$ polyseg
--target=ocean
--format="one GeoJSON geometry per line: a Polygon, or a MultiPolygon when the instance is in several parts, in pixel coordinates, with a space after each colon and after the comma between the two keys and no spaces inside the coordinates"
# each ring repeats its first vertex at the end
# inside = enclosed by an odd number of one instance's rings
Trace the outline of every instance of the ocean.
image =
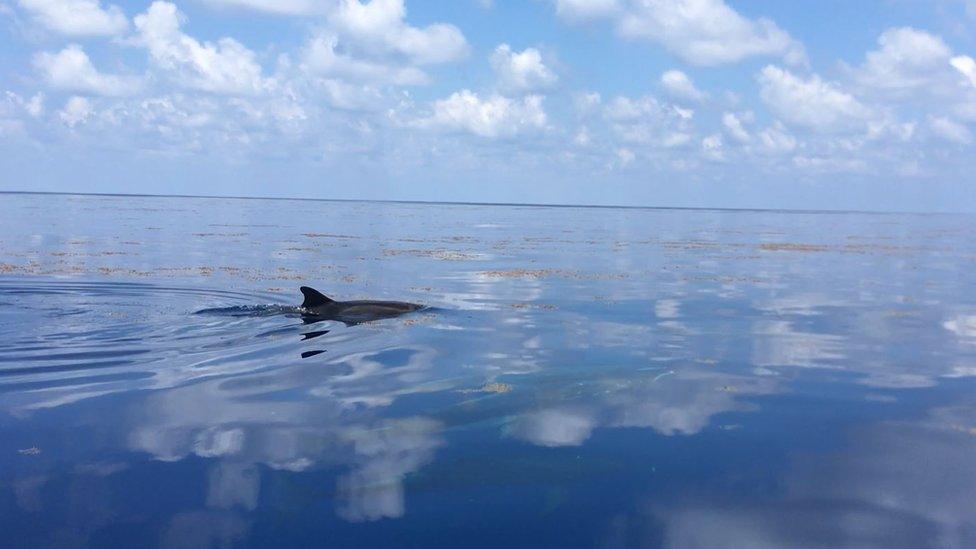
{"type": "Polygon", "coordinates": [[[164,197],[0,194],[0,526],[6,547],[308,547],[711,547],[811,546],[976,547],[976,215],[564,207],[164,197]],[[427,308],[404,316],[351,325],[286,313],[301,302],[302,284],[338,299],[385,299],[421,303],[427,308]]]}

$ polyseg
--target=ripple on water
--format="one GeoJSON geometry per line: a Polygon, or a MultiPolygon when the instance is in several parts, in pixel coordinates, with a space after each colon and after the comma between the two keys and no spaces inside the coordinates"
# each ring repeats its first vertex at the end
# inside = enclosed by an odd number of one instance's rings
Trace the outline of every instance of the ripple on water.
{"type": "Polygon", "coordinates": [[[17,326],[17,337],[0,341],[0,393],[23,393],[18,400],[43,407],[47,392],[55,399],[73,387],[111,386],[113,391],[173,387],[209,376],[241,375],[288,365],[328,352],[331,359],[342,355],[335,345],[355,349],[356,332],[333,322],[308,323],[294,313],[294,305],[278,304],[255,305],[269,300],[269,294],[139,283],[32,280],[0,280],[0,306],[4,326],[17,326]],[[210,308],[207,304],[232,304],[210,308]]]}

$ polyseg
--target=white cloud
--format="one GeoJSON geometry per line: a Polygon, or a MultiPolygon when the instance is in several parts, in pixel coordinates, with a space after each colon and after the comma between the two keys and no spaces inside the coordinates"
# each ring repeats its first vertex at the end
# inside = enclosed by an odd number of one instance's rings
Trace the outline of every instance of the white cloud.
{"type": "Polygon", "coordinates": [[[324,79],[318,84],[326,94],[330,105],[339,109],[358,111],[378,111],[387,105],[387,97],[378,89],[367,84],[353,84],[337,79],[324,79]]]}
{"type": "Polygon", "coordinates": [[[802,46],[769,19],[750,20],[743,17],[721,0],[643,0],[634,4],[634,9],[620,21],[621,32],[626,36],[649,38],[659,42],[687,62],[700,65],[713,65],[738,61],[747,57],[758,55],[770,55],[781,56],[790,63],[799,63],[805,59],[802,46]]]}
{"type": "Polygon", "coordinates": [[[90,118],[93,112],[93,108],[90,101],[86,98],[77,96],[73,96],[67,100],[64,108],[59,112],[59,116],[62,121],[69,126],[73,127],[78,124],[85,122],[90,118]]]}
{"type": "Polygon", "coordinates": [[[797,141],[793,136],[788,133],[786,129],[781,123],[777,122],[773,126],[763,129],[758,135],[759,140],[766,152],[776,154],[782,154],[792,152],[797,146],[797,141]]]}
{"type": "Polygon", "coordinates": [[[670,70],[663,73],[661,77],[661,82],[665,89],[673,96],[680,99],[684,99],[699,102],[705,99],[706,94],[697,89],[687,75],[681,71],[677,70],[670,70]]]}
{"type": "Polygon", "coordinates": [[[724,145],[721,134],[716,133],[708,136],[702,139],[701,144],[702,149],[706,157],[715,160],[720,160],[724,159],[724,153],[723,151],[724,145]]]}
{"type": "Polygon", "coordinates": [[[403,0],[374,0],[364,3],[357,0],[338,0],[327,9],[326,24],[309,41],[302,53],[302,69],[316,76],[327,76],[334,80],[325,86],[332,92],[341,88],[349,90],[348,84],[409,86],[429,84],[430,78],[419,66],[449,62],[467,55],[468,46],[461,32],[454,26],[440,23],[418,28],[405,23],[406,11],[403,0]]]}
{"type": "Polygon", "coordinates": [[[574,20],[584,20],[605,17],[614,14],[619,8],[618,0],[555,0],[556,10],[558,15],[567,19],[574,20]]]}
{"type": "Polygon", "coordinates": [[[546,114],[542,107],[542,97],[533,95],[517,100],[498,95],[493,95],[483,99],[469,90],[462,90],[434,103],[434,113],[431,117],[422,121],[419,125],[465,131],[479,136],[491,138],[514,135],[529,130],[537,130],[545,128],[547,120],[546,114]]]}
{"type": "Polygon", "coordinates": [[[574,95],[573,100],[574,107],[578,114],[586,116],[593,113],[602,102],[602,98],[600,94],[596,92],[579,92],[574,95]]]}
{"type": "Polygon", "coordinates": [[[919,88],[931,86],[941,73],[945,73],[949,68],[951,51],[940,37],[908,27],[886,29],[878,39],[879,49],[867,53],[863,64],[855,73],[855,77],[860,84],[874,89],[881,90],[897,95],[902,95],[919,88]]]}
{"type": "Polygon", "coordinates": [[[824,81],[817,75],[813,75],[806,79],[773,65],[768,65],[762,70],[758,78],[761,88],[760,94],[762,99],[773,112],[784,121],[799,126],[819,131],[837,131],[863,127],[871,112],[853,96],[832,83],[824,81]]]}
{"type": "Polygon", "coordinates": [[[103,36],[120,34],[128,30],[128,20],[119,7],[113,5],[103,8],[98,0],[18,0],[20,6],[30,13],[35,20],[48,29],[70,36],[103,36]]]}
{"type": "Polygon", "coordinates": [[[462,33],[454,25],[439,23],[420,28],[410,26],[405,22],[406,10],[403,0],[372,0],[364,4],[356,0],[340,0],[339,6],[329,17],[331,25],[341,37],[349,39],[358,48],[371,54],[395,53],[403,55],[415,64],[435,64],[457,60],[467,54],[468,46],[462,33]]]}
{"type": "Polygon", "coordinates": [[[851,158],[834,153],[816,156],[797,155],[792,158],[794,166],[808,173],[818,173],[822,174],[839,173],[866,173],[868,170],[868,164],[866,160],[861,158],[851,158]]]}
{"type": "Polygon", "coordinates": [[[576,146],[581,147],[589,147],[592,143],[592,138],[590,134],[588,128],[584,127],[581,127],[574,137],[573,142],[576,146]]]}
{"type": "Polygon", "coordinates": [[[44,113],[44,93],[37,93],[29,99],[25,99],[18,94],[8,90],[5,94],[5,102],[0,103],[0,116],[15,114],[10,110],[15,111],[22,110],[35,119],[44,113]],[[5,107],[10,107],[10,109],[4,108],[5,107]]]}
{"type": "Polygon", "coordinates": [[[80,46],[72,44],[57,53],[42,52],[35,55],[34,60],[35,67],[42,72],[47,82],[54,87],[62,89],[108,96],[122,96],[131,94],[139,90],[140,86],[139,79],[132,77],[100,73],[92,64],[89,58],[80,46]]]}
{"type": "Polygon", "coordinates": [[[870,137],[891,137],[905,141],[910,141],[917,124],[913,121],[898,123],[895,116],[899,109],[904,109],[902,116],[915,118],[928,117],[928,129],[937,137],[960,144],[970,144],[971,133],[962,123],[976,121],[976,61],[965,55],[956,56],[940,37],[908,27],[887,29],[878,39],[879,48],[866,54],[864,64],[850,72],[854,83],[860,86],[859,91],[863,96],[873,98],[883,115],[871,122],[870,137]]]}
{"type": "Polygon", "coordinates": [[[43,114],[44,110],[44,104],[43,106],[44,96],[42,93],[37,93],[29,100],[25,102],[24,106],[29,115],[36,118],[43,114]]]}
{"type": "Polygon", "coordinates": [[[16,93],[8,90],[0,98],[0,137],[25,134],[27,127],[23,113],[27,114],[32,118],[36,118],[43,114],[44,108],[43,103],[44,99],[43,94],[38,93],[28,100],[16,93]]]}
{"type": "Polygon", "coordinates": [[[619,167],[626,167],[630,165],[634,162],[636,157],[634,153],[630,150],[626,148],[621,148],[616,150],[616,165],[619,167]]]}
{"type": "Polygon", "coordinates": [[[632,99],[624,96],[617,96],[606,107],[604,112],[609,119],[617,121],[627,121],[649,116],[655,116],[663,112],[664,108],[659,102],[652,97],[644,97],[636,99],[632,99]]]}
{"type": "Polygon", "coordinates": [[[503,43],[496,48],[490,58],[490,63],[498,79],[500,86],[504,89],[514,91],[529,91],[547,88],[556,82],[557,77],[543,62],[540,52],[534,48],[527,48],[521,52],[514,52],[509,45],[503,43]]]}
{"type": "MultiPolygon", "coordinates": [[[[320,143],[322,138],[307,130],[314,128],[330,126],[329,122],[321,118],[322,111],[301,98],[290,98],[286,93],[248,97],[175,92],[142,97],[98,101],[95,117],[103,131],[102,137],[120,146],[161,151],[171,154],[206,154],[227,159],[281,154],[282,149],[297,146],[295,137],[320,143]]],[[[331,127],[330,136],[342,131],[331,127]]]]}
{"type": "MultiPolygon", "coordinates": [[[[139,15],[133,33],[99,46],[71,38],[32,56],[39,88],[52,95],[55,87],[68,92],[45,101],[30,88],[16,89],[24,100],[3,112],[4,127],[19,126],[18,135],[57,135],[69,140],[91,139],[97,134],[69,135],[64,125],[118,130],[111,138],[122,146],[184,155],[214,150],[233,160],[258,153],[299,158],[340,157],[348,150],[362,158],[417,166],[474,144],[513,158],[511,172],[556,158],[565,159],[567,170],[605,172],[629,165],[700,180],[720,171],[708,158],[735,159],[727,168],[730,179],[754,169],[774,180],[850,168],[882,178],[914,163],[917,173],[937,177],[969,165],[961,159],[976,141],[976,60],[953,52],[936,36],[912,29],[888,29],[837,76],[819,75],[774,61],[757,75],[753,86],[765,103],[756,110],[747,88],[733,87],[737,99],[726,99],[725,90],[698,88],[698,72],[677,61],[650,75],[657,95],[625,97],[564,89],[565,78],[540,47],[489,42],[490,73],[483,87],[450,86],[450,80],[485,77],[470,73],[473,64],[454,70],[434,70],[429,64],[455,58],[467,47],[463,37],[446,41],[448,54],[432,52],[431,18],[415,24],[400,0],[316,0],[313,8],[298,0],[276,3],[265,0],[203,0],[213,4],[304,15],[305,36],[286,44],[279,40],[251,49],[221,34],[189,35],[191,27],[173,3],[158,1],[139,15]],[[148,64],[134,71],[118,65],[119,46],[138,45],[148,64]],[[440,92],[418,97],[404,86],[429,85],[437,76],[440,92]],[[397,127],[432,129],[401,141],[397,127]],[[63,104],[69,95],[87,96],[87,103],[63,104]],[[456,134],[503,140],[492,144],[456,134]],[[911,89],[910,102],[896,95],[911,89]]],[[[563,18],[571,8],[605,18],[602,24],[612,31],[626,16],[645,15],[650,6],[664,6],[653,17],[672,17],[675,4],[695,7],[674,21],[672,40],[707,8],[726,4],[712,1],[582,2],[557,2],[563,18]]],[[[458,165],[490,167],[496,155],[476,158],[458,165]]],[[[110,4],[119,0],[98,0],[106,12],[110,4]]],[[[14,2],[12,15],[27,14],[14,2]]],[[[715,29],[694,40],[723,34],[715,29]]],[[[759,24],[751,15],[746,26],[759,24]]]]}
{"type": "Polygon", "coordinates": [[[599,17],[612,18],[616,23],[619,33],[628,38],[649,40],[660,44],[686,62],[697,65],[716,65],[735,62],[754,56],[777,56],[794,65],[807,62],[803,46],[769,19],[761,18],[753,20],[744,17],[721,0],[628,0],[622,3],[578,0],[571,1],[557,0],[557,13],[567,19],[591,19],[599,17]]]}
{"type": "Polygon", "coordinates": [[[216,6],[231,7],[236,7],[282,15],[311,15],[322,12],[324,7],[321,2],[314,0],[204,0],[208,3],[216,6]]]}
{"type": "Polygon", "coordinates": [[[751,137],[749,133],[744,127],[741,120],[733,113],[729,112],[723,113],[722,121],[723,125],[728,133],[739,142],[744,143],[751,141],[751,137]]]}
{"type": "Polygon", "coordinates": [[[660,145],[666,148],[678,147],[686,144],[693,138],[690,134],[683,132],[669,132],[663,136],[660,141],[660,145]]]}
{"type": "Polygon", "coordinates": [[[311,39],[304,52],[304,67],[314,73],[335,76],[356,82],[375,83],[386,83],[400,85],[415,85],[426,84],[429,80],[426,74],[418,68],[409,66],[399,66],[355,58],[338,52],[338,38],[334,35],[321,35],[311,39]]]}
{"type": "Polygon", "coordinates": [[[634,99],[619,95],[605,105],[602,116],[618,139],[625,142],[669,148],[678,147],[691,141],[690,124],[695,112],[672,105],[662,104],[653,97],[647,96],[634,99]]]}
{"type": "Polygon", "coordinates": [[[222,38],[215,44],[207,42],[202,43],[180,31],[183,16],[174,4],[163,1],[154,1],[145,14],[138,15],[135,19],[139,42],[148,48],[152,59],[158,67],[173,74],[178,84],[182,86],[216,93],[253,94],[264,92],[273,86],[273,81],[262,77],[261,68],[255,59],[254,53],[232,38],[222,38]]]}
{"type": "Polygon", "coordinates": [[[972,86],[976,87],[976,60],[968,56],[963,55],[954,57],[950,60],[950,64],[963,75],[964,75],[972,86]]]}
{"type": "Polygon", "coordinates": [[[972,132],[965,126],[961,124],[944,117],[933,116],[929,118],[929,127],[936,135],[944,139],[958,144],[965,145],[971,144],[973,140],[972,132]]]}

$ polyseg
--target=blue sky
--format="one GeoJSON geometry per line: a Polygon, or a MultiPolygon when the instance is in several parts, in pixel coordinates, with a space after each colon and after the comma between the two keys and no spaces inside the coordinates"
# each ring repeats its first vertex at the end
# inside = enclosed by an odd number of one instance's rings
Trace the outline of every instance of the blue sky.
{"type": "Polygon", "coordinates": [[[976,212],[976,137],[976,0],[803,1],[659,0],[459,0],[451,2],[401,0],[191,0],[178,1],[0,0],[0,190],[18,190],[727,207],[765,207],[976,212]]]}

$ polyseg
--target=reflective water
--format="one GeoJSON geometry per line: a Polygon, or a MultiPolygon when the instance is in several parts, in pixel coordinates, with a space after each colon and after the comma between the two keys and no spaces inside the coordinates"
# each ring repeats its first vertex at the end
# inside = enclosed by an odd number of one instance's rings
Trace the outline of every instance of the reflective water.
{"type": "Polygon", "coordinates": [[[972,216],[596,209],[165,198],[0,195],[0,531],[9,546],[443,546],[718,547],[797,546],[963,547],[976,545],[976,221],[972,216]],[[289,308],[301,302],[301,284],[311,285],[338,299],[390,299],[422,303],[434,309],[372,323],[306,322],[289,308]],[[226,308],[234,314],[193,314],[206,308],[226,308]]]}

